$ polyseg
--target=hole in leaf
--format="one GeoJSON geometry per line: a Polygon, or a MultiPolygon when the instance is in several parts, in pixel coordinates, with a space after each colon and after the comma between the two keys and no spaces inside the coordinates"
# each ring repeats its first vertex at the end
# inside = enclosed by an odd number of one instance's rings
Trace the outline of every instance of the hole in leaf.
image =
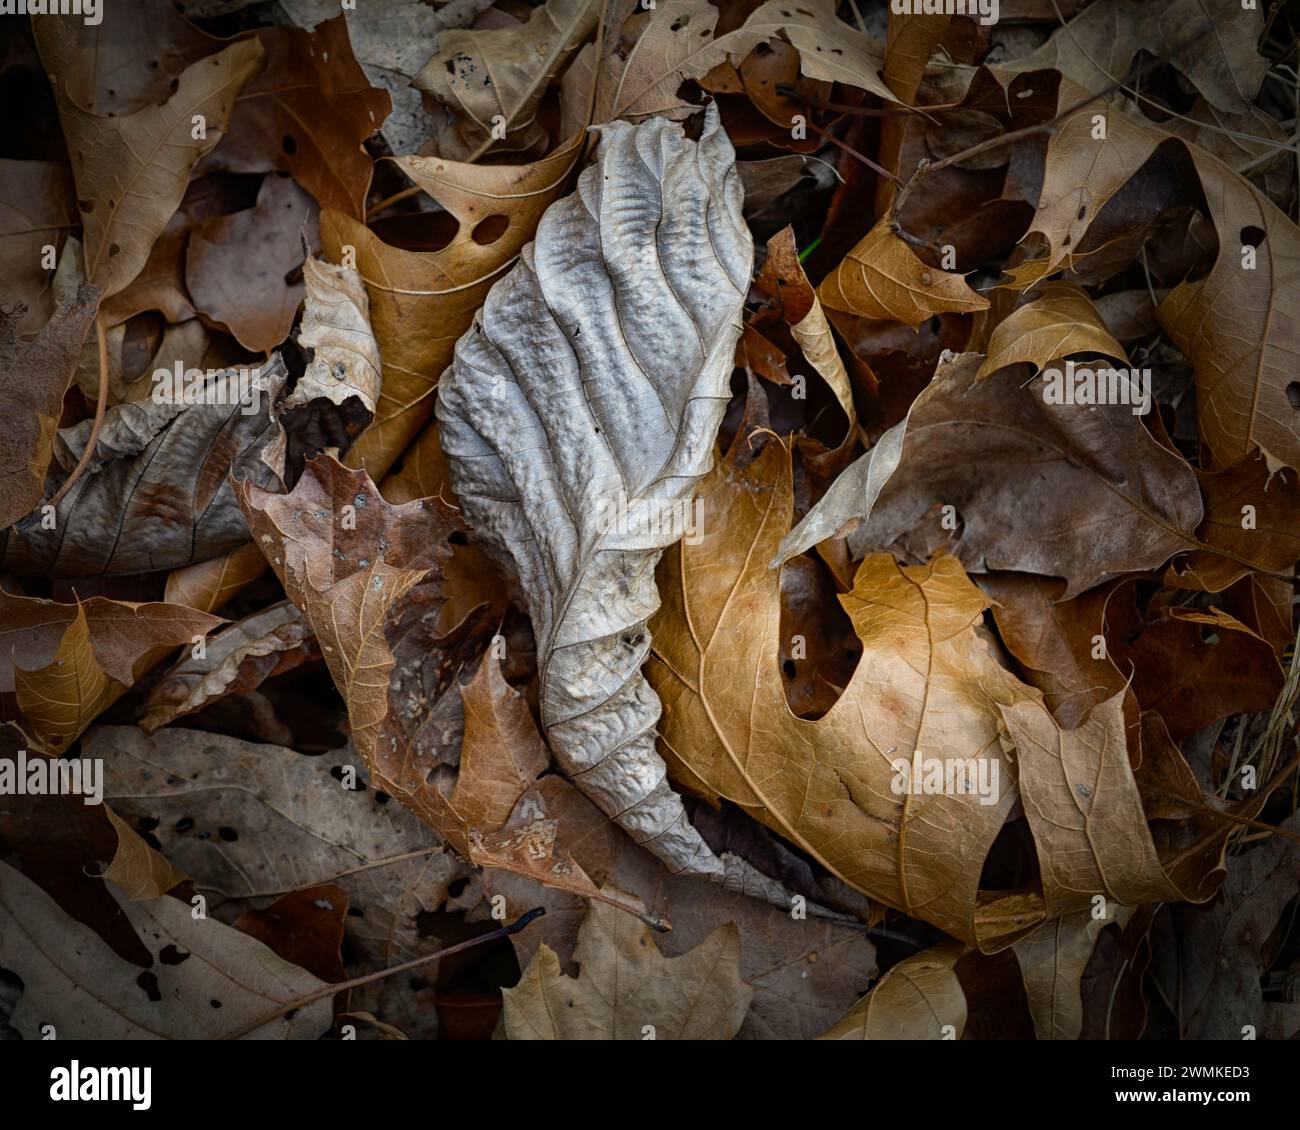
{"type": "Polygon", "coordinates": [[[481,245],[489,245],[496,242],[505,233],[509,226],[509,218],[501,214],[494,214],[480,221],[474,228],[471,234],[472,240],[481,245]]]}

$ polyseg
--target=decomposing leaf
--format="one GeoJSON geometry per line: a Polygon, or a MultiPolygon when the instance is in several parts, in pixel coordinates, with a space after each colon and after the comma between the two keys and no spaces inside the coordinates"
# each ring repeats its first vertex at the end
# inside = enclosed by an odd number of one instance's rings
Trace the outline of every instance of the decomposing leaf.
{"type": "Polygon", "coordinates": [[[0,159],[0,307],[19,302],[26,308],[22,314],[13,311],[6,320],[17,317],[17,334],[33,333],[45,325],[55,306],[44,248],[48,246],[58,252],[65,237],[79,224],[70,170],[65,163],[0,159]]]}
{"type": "Polygon", "coordinates": [[[9,425],[0,434],[0,529],[4,529],[29,513],[41,498],[64,399],[84,339],[94,319],[98,296],[97,287],[87,286],[79,290],[75,304],[61,306],[32,343],[19,343],[16,333],[23,320],[21,308],[8,312],[0,308],[0,397],[11,410],[9,425]]]}
{"type": "Polygon", "coordinates": [[[105,812],[117,835],[117,851],[101,877],[116,884],[130,901],[159,898],[188,877],[145,841],[133,828],[114,812],[111,806],[106,806],[105,812]]]}
{"type": "MultiPolygon", "coordinates": [[[[154,382],[155,399],[110,406],[86,471],[60,501],[50,521],[32,522],[3,534],[3,565],[20,574],[56,573],[73,576],[138,573],[178,567],[220,555],[246,541],[248,532],[229,483],[230,474],[266,485],[281,480],[285,437],[272,407],[289,375],[278,354],[265,367],[200,373],[197,380],[154,382]]],[[[55,457],[65,476],[51,476],[56,485],[76,466],[92,429],[88,420],[56,433],[55,457]]]]}
{"type": "MultiPolygon", "coordinates": [[[[282,1003],[324,987],[319,979],[281,959],[256,940],[217,921],[193,919],[190,904],[166,897],[122,904],[121,911],[138,934],[143,935],[154,963],[147,971],[119,956],[92,930],[71,918],[41,889],[8,864],[0,863],[0,967],[13,971],[23,982],[23,992],[9,1022],[26,1039],[40,1039],[42,1026],[51,1024],[63,1039],[212,1039],[261,1017],[282,1003]]],[[[250,1039],[317,1039],[331,1024],[331,1003],[327,996],[258,1027],[250,1039]]]]}
{"type": "MultiPolygon", "coordinates": [[[[414,817],[366,785],[363,766],[350,746],[309,757],[285,748],[176,728],[148,737],[132,726],[99,726],[83,738],[83,756],[104,758],[106,800],[129,822],[152,829],[165,857],[191,875],[215,917],[227,922],[250,906],[301,889],[333,882],[348,892],[348,935],[362,971],[380,969],[436,951],[442,944],[421,925],[421,918],[437,911],[449,898],[447,887],[470,870],[436,845],[432,834],[414,817]],[[349,771],[357,774],[357,788],[344,788],[349,771]]],[[[404,981],[389,981],[353,991],[352,999],[395,1019],[420,1010],[404,981]]],[[[428,1017],[410,1025],[411,1032],[429,1030],[428,1017]]]]}
{"type": "Polygon", "coordinates": [[[842,1018],[818,1038],[826,1040],[917,1040],[960,1039],[967,1020],[967,999],[954,968],[965,948],[949,942],[906,959],[889,970],[876,986],[842,1018]]]}
{"type": "Polygon", "coordinates": [[[599,7],[596,0],[548,0],[531,11],[523,27],[484,30],[450,29],[439,36],[439,49],[415,77],[412,85],[427,92],[454,112],[458,120],[455,146],[441,145],[440,156],[471,161],[500,139],[511,150],[526,150],[546,133],[535,120],[537,108],[548,85],[596,25],[599,7]]]}
{"type": "Polygon", "coordinates": [[[255,208],[197,222],[191,229],[185,256],[185,285],[196,309],[212,321],[225,325],[241,344],[254,353],[269,353],[287,338],[304,291],[302,283],[288,284],[286,279],[302,261],[303,230],[315,220],[313,200],[287,177],[269,176],[264,180],[255,208]]]}
{"type": "Polygon", "coordinates": [[[542,723],[558,761],[603,810],[674,868],[725,882],[728,872],[690,825],[653,745],[659,705],[638,671],[650,647],[645,625],[657,605],[652,568],[662,550],[685,532],[691,488],[712,460],[712,445],[722,415],[752,257],[752,242],[742,220],[731,146],[712,107],[698,144],[666,121],[602,127],[596,163],[582,173],[577,193],[549,209],[519,265],[491,291],[473,328],[461,339],[437,400],[442,440],[457,495],[483,546],[514,568],[529,604],[538,645],[542,723]]]}
{"type": "MultiPolygon", "coordinates": [[[[1153,975],[1177,1022],[1180,1039],[1240,1040],[1249,1037],[1291,1040],[1300,1028],[1300,1011],[1294,1002],[1266,1000],[1261,985],[1262,953],[1300,888],[1300,846],[1294,840],[1275,835],[1251,853],[1230,860],[1221,897],[1207,907],[1167,907],[1165,921],[1156,920],[1160,936],[1154,950],[1153,975]]],[[[1293,814],[1281,827],[1293,833],[1300,832],[1300,818],[1293,814]]]]}
{"type": "Polygon", "coordinates": [[[310,361],[283,405],[287,408],[305,405],[319,397],[341,406],[354,397],[369,416],[373,416],[380,393],[382,367],[379,348],[370,324],[368,295],[355,268],[334,265],[309,257],[304,264],[306,296],[298,339],[299,347],[312,351],[310,361]]]}
{"type": "MultiPolygon", "coordinates": [[[[88,280],[101,286],[105,299],[124,289],[144,267],[152,246],[181,202],[192,169],[202,155],[212,150],[223,137],[238,93],[263,61],[263,50],[255,40],[238,40],[212,56],[194,62],[181,73],[175,90],[164,104],[150,104],[124,117],[101,117],[77,105],[72,94],[78,80],[76,74],[61,76],[49,61],[70,156],[83,225],[88,280]]],[[[76,57],[79,64],[89,56],[82,52],[76,57]]]]}
{"type": "Polygon", "coordinates": [[[425,191],[435,198],[459,224],[449,244],[434,251],[409,250],[389,243],[345,214],[327,209],[321,216],[322,243],[329,259],[342,262],[346,248],[351,248],[369,296],[372,326],[383,358],[383,382],[375,419],[347,454],[348,465],[365,468],[377,479],[388,470],[433,414],[433,388],[450,360],[456,340],[468,326],[491,285],[533,237],[541,215],[563,190],[582,139],[575,137],[544,159],[525,166],[480,166],[420,157],[401,158],[401,168],[425,191]]]}
{"type": "Polygon", "coordinates": [[[1244,7],[1236,0],[1171,0],[1157,5],[1135,0],[1097,0],[1053,33],[1049,41],[1027,56],[991,68],[1005,83],[1013,73],[1056,70],[1088,93],[1102,94],[1127,75],[1136,54],[1143,50],[1176,66],[1216,108],[1240,113],[1249,108],[1263,80],[1269,62],[1256,49],[1264,17],[1261,9],[1244,7]]]}
{"type": "Polygon", "coordinates": [[[266,61],[258,76],[241,91],[230,118],[229,136],[205,162],[203,169],[247,173],[275,170],[289,173],[325,209],[335,209],[361,219],[373,165],[362,143],[379,129],[391,106],[387,92],[372,87],[353,57],[343,13],[309,31],[291,27],[263,28],[254,39],[240,42],[264,49],[266,61]]]}
{"type": "Polygon", "coordinates": [[[259,611],[213,634],[200,655],[192,650],[158,680],[151,689],[140,717],[140,726],[147,734],[224,696],[253,690],[266,680],[320,656],[319,645],[297,606],[286,600],[259,611]]]}
{"type": "Polygon", "coordinates": [[[660,954],[648,926],[599,902],[592,903],[574,955],[581,968],[577,979],[564,976],[555,953],[543,944],[516,986],[503,992],[507,1036],[512,1040],[653,1039],[730,1039],[741,1025],[754,990],[741,980],[739,969],[740,937],[734,926],[721,927],[695,949],[673,959],[660,954]]]}

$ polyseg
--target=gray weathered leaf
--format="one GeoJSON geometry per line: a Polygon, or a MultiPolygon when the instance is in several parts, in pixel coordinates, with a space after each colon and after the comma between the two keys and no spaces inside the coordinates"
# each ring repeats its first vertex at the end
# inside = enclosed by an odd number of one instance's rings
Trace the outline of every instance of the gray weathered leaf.
{"type": "MultiPolygon", "coordinates": [[[[248,370],[224,369],[182,384],[183,400],[163,381],[153,386],[156,397],[110,406],[86,470],[58,505],[52,523],[28,521],[0,535],[0,563],[20,575],[51,573],[67,576],[120,575],[176,568],[223,554],[248,540],[248,531],[229,482],[230,474],[268,488],[282,479],[285,437],[273,406],[289,375],[278,354],[266,366],[248,370]]],[[[56,433],[53,456],[62,474],[52,468],[47,488],[51,493],[75,467],[91,434],[92,422],[87,420],[56,433]]]]}
{"type": "MultiPolygon", "coordinates": [[[[278,1005],[324,987],[324,981],[282,959],[257,940],[214,919],[194,919],[189,903],[168,897],[121,904],[121,911],[154,958],[150,987],[139,966],[121,957],[92,929],[68,916],[42,888],[8,865],[0,863],[0,966],[18,974],[24,989],[9,1023],[27,1039],[39,1038],[44,1025],[53,1024],[60,1039],[212,1039],[271,1012],[278,1005]]],[[[316,1039],[331,1025],[330,999],[323,998],[255,1029],[252,1039],[316,1039]]]]}
{"type": "Polygon", "coordinates": [[[601,126],[597,160],[581,175],[576,193],[550,207],[519,264],[493,287],[478,318],[457,344],[454,361],[440,383],[438,413],[452,480],[467,519],[489,551],[517,572],[531,612],[538,648],[542,720],[557,760],[595,804],[673,869],[773,894],[771,884],[737,858],[718,859],[689,822],[653,743],[661,705],[639,671],[651,644],[645,624],[660,605],[653,572],[663,549],[677,541],[688,524],[692,487],[711,465],[752,265],[752,241],[741,217],[742,186],[715,106],[709,108],[698,144],[666,120],[601,126]]]}

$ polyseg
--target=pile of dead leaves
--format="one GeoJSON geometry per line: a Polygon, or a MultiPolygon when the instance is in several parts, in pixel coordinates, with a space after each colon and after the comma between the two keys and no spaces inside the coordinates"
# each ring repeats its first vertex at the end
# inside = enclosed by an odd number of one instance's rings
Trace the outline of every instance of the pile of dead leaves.
{"type": "Polygon", "coordinates": [[[0,838],[0,1033],[13,1037],[491,1038],[1293,1038],[1300,1029],[1295,570],[1300,554],[1300,231],[1297,227],[1295,12],[1229,0],[1001,0],[999,19],[894,14],[883,0],[496,0],[393,0],[341,12],[333,0],[135,0],[94,25],[72,15],[5,21],[0,138],[0,838]],[[676,515],[647,531],[616,524],[629,509],[676,515]],[[536,906],[548,912],[509,937],[498,930],[536,906]]]}

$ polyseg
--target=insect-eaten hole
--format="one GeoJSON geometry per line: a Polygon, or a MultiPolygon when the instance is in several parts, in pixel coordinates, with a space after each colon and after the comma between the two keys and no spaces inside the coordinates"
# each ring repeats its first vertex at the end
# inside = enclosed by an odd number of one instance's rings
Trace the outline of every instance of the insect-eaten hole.
{"type": "Polygon", "coordinates": [[[179,965],[190,957],[190,953],[182,951],[172,944],[167,944],[159,953],[159,959],[163,965],[179,965]]]}
{"type": "Polygon", "coordinates": [[[136,979],[137,985],[145,992],[151,1002],[157,1003],[162,999],[157,976],[151,971],[145,970],[136,979]]]}
{"type": "Polygon", "coordinates": [[[297,150],[297,145],[296,141],[292,135],[286,134],[282,139],[282,149],[287,155],[292,156],[296,154],[297,150]]]}
{"type": "Polygon", "coordinates": [[[218,828],[218,835],[220,839],[226,842],[235,842],[238,838],[238,834],[236,830],[228,826],[222,826],[218,828]]]}
{"type": "Polygon", "coordinates": [[[1290,407],[1295,410],[1300,410],[1300,382],[1293,381],[1288,384],[1286,388],[1286,394],[1290,407]]]}
{"type": "Polygon", "coordinates": [[[502,214],[494,214],[483,219],[472,229],[471,238],[480,245],[490,245],[494,243],[504,235],[509,226],[509,218],[502,214]]]}
{"type": "Polygon", "coordinates": [[[1266,234],[1264,230],[1255,226],[1246,226],[1241,229],[1240,236],[1241,242],[1243,246],[1249,246],[1257,249],[1265,242],[1266,234]]]}

